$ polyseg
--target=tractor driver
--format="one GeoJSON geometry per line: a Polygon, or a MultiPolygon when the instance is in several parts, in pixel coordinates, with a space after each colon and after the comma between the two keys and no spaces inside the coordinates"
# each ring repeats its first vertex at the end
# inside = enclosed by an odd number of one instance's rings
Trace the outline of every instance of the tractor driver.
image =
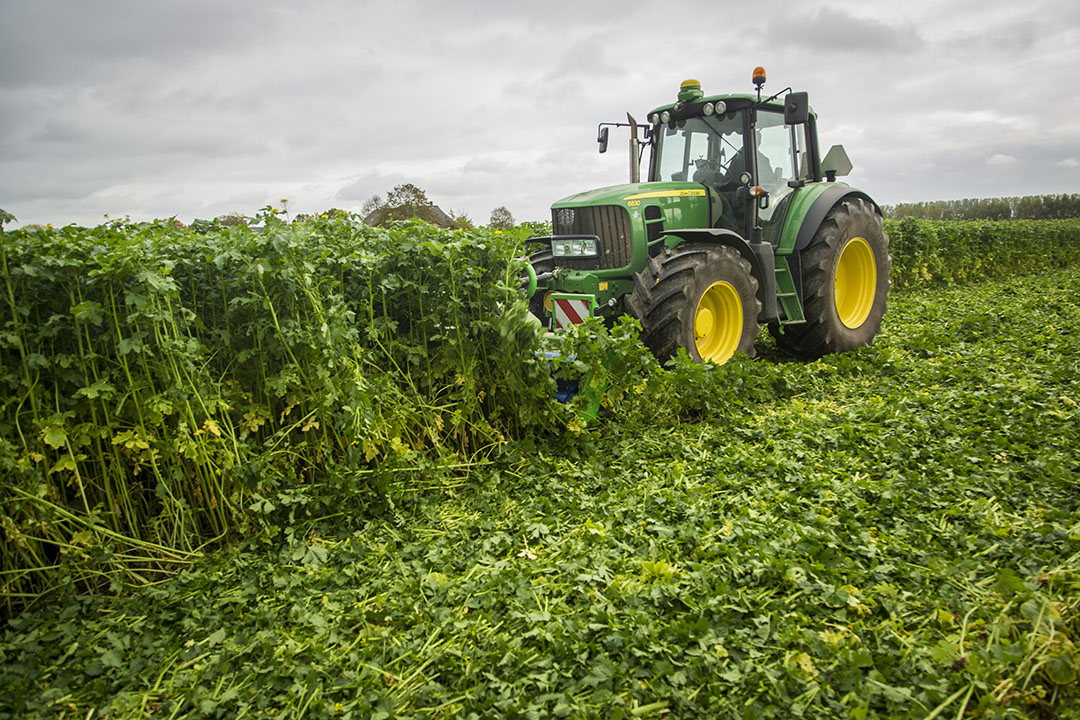
{"type": "MultiPolygon", "coordinates": [[[[724,173],[722,182],[723,190],[735,189],[741,183],[740,176],[750,170],[746,165],[744,152],[745,148],[740,147],[732,159],[724,173]]],[[[772,167],[771,162],[760,150],[761,138],[761,130],[755,130],[755,147],[757,159],[757,167],[758,173],[757,184],[763,185],[775,182],[779,177],[780,173],[772,167]]]]}
{"type": "MultiPolygon", "coordinates": [[[[693,180],[711,186],[719,193],[723,207],[716,225],[738,232],[743,223],[744,213],[742,205],[737,195],[738,188],[742,185],[741,176],[750,169],[746,165],[741,133],[733,129],[720,136],[719,162],[698,162],[698,170],[694,173],[693,180]],[[738,148],[731,160],[725,165],[723,161],[723,150],[724,146],[738,148]]],[[[763,185],[775,181],[781,174],[773,168],[769,160],[760,150],[760,130],[755,130],[755,146],[757,157],[758,183],[763,185]]]]}

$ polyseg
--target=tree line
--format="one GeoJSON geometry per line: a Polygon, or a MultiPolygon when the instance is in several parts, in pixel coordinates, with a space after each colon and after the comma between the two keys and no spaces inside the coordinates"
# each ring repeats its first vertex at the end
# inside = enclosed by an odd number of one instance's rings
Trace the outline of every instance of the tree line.
{"type": "Polygon", "coordinates": [[[1036,196],[967,199],[908,203],[883,206],[884,214],[890,218],[900,220],[908,217],[931,220],[976,220],[1065,219],[1080,217],[1080,194],[1049,194],[1036,196]]]}

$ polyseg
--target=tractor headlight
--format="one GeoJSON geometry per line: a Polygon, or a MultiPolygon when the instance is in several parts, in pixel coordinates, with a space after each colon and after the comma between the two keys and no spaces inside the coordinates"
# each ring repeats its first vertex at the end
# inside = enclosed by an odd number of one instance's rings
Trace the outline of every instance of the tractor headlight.
{"type": "Polygon", "coordinates": [[[659,121],[659,115],[656,113],[654,113],[649,116],[649,120],[651,124],[655,125],[660,122],[659,121]]]}
{"type": "MultiPolygon", "coordinates": [[[[559,226],[562,227],[568,228],[573,225],[575,218],[575,211],[571,208],[562,208],[557,211],[557,218],[559,226]]],[[[563,232],[572,232],[572,230],[563,230],[563,232]]]]}
{"type": "Polygon", "coordinates": [[[670,123],[671,115],[669,111],[664,111],[660,116],[661,121],[665,124],[670,123]]]}
{"type": "Polygon", "coordinates": [[[722,101],[715,102],[714,110],[717,115],[723,115],[726,111],[726,102],[722,101]]]}
{"type": "Polygon", "coordinates": [[[586,238],[573,238],[571,239],[557,239],[552,241],[552,252],[555,257],[585,257],[596,256],[598,253],[598,247],[596,239],[586,238]]]}
{"type": "Polygon", "coordinates": [[[702,111],[705,116],[711,116],[714,111],[714,107],[713,103],[707,103],[703,106],[702,111]]]}

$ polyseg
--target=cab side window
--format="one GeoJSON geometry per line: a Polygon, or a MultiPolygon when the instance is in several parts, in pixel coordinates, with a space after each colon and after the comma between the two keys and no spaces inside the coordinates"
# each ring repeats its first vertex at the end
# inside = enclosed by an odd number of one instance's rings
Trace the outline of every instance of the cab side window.
{"type": "MultiPolygon", "coordinates": [[[[760,110],[757,115],[758,141],[758,182],[770,195],[769,207],[759,212],[759,218],[763,221],[768,221],[784,197],[793,190],[787,183],[794,180],[807,177],[805,167],[795,168],[796,157],[805,157],[805,126],[790,127],[784,124],[782,113],[760,110]]],[[[806,166],[805,160],[800,160],[798,164],[806,166]]]]}

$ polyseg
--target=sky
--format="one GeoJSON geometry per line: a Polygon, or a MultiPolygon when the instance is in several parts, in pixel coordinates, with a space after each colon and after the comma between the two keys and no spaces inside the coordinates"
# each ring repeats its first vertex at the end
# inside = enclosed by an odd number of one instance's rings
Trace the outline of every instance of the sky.
{"type": "Polygon", "coordinates": [[[698,78],[706,94],[751,92],[753,67],[767,68],[767,94],[789,87],[809,92],[823,149],[842,142],[855,168],[847,180],[882,203],[1080,192],[1080,3],[1070,0],[940,0],[738,3],[725,0],[684,0],[678,3],[585,0],[518,3],[507,0],[399,1],[355,0],[0,0],[0,206],[23,223],[96,225],[108,217],[193,219],[254,212],[287,198],[290,213],[361,209],[365,201],[407,181],[421,187],[436,205],[484,225],[495,207],[506,206],[517,220],[550,219],[549,204],[574,192],[628,181],[625,128],[614,130],[608,153],[597,154],[597,123],[643,119],[653,107],[673,101],[683,79],[698,78]]]}

